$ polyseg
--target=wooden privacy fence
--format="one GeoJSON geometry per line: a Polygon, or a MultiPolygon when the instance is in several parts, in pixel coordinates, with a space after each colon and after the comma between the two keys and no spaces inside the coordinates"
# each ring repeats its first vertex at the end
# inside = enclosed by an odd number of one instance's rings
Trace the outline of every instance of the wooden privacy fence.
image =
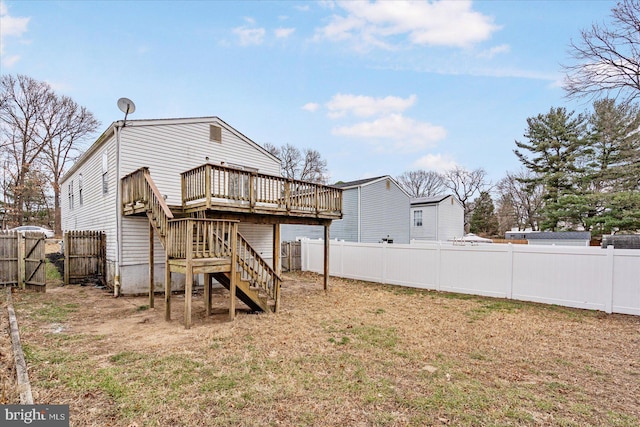
{"type": "Polygon", "coordinates": [[[45,292],[46,287],[45,236],[41,233],[28,233],[24,234],[4,231],[0,233],[0,286],[13,286],[45,292]]]}
{"type": "Polygon", "coordinates": [[[288,241],[281,243],[281,263],[283,271],[292,271],[301,270],[301,245],[300,241],[288,241]]]}
{"type": "Polygon", "coordinates": [[[65,285],[79,283],[89,280],[95,280],[99,281],[101,285],[106,285],[106,234],[99,231],[70,231],[64,234],[64,281],[65,285]]]}

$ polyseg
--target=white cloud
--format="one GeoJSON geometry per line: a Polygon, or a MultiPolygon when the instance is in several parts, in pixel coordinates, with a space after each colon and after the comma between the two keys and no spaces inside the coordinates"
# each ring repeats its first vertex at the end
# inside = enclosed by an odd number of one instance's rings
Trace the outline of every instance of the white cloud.
{"type": "Polygon", "coordinates": [[[333,15],[329,24],[316,30],[316,39],[326,39],[334,41],[351,40],[357,48],[364,49],[373,47],[392,48],[398,37],[405,37],[409,44],[420,45],[466,47],[487,40],[499,27],[493,23],[493,18],[472,10],[471,0],[420,2],[399,0],[375,2],[349,1],[336,3],[347,15],[333,15]]]}
{"type": "Polygon", "coordinates": [[[376,98],[368,96],[363,96],[347,94],[337,94],[326,104],[330,118],[338,118],[351,114],[358,117],[369,117],[379,115],[394,113],[400,113],[414,105],[417,99],[417,95],[412,95],[407,98],[388,96],[384,98],[376,98]]]}
{"type": "Polygon", "coordinates": [[[278,28],[274,31],[277,38],[284,38],[288,37],[295,32],[295,28],[278,28]]]}
{"type": "Polygon", "coordinates": [[[27,31],[27,27],[31,17],[13,17],[9,15],[8,9],[4,2],[0,2],[0,37],[13,36],[20,37],[27,31]]]}
{"type": "Polygon", "coordinates": [[[20,60],[20,56],[18,55],[13,55],[9,56],[3,55],[2,58],[2,65],[7,67],[11,67],[20,60]]]}
{"type": "Polygon", "coordinates": [[[371,142],[387,150],[392,149],[407,152],[411,152],[434,146],[438,141],[446,137],[447,132],[443,127],[424,122],[417,121],[399,114],[389,114],[373,121],[365,122],[361,122],[354,125],[337,127],[332,130],[333,135],[337,135],[371,140],[371,142]]]}
{"type": "Polygon", "coordinates": [[[256,28],[238,27],[233,29],[233,33],[239,37],[239,41],[242,46],[259,45],[263,43],[265,34],[265,28],[256,28]]]}
{"type": "Polygon", "coordinates": [[[419,169],[432,170],[438,172],[443,172],[451,169],[457,166],[457,164],[451,157],[447,155],[437,154],[428,154],[421,157],[414,162],[410,167],[419,169]]]}
{"type": "MultiPolygon", "coordinates": [[[[4,2],[0,1],[0,55],[5,55],[6,39],[8,37],[22,37],[24,33],[28,30],[28,24],[30,20],[30,17],[14,17],[10,15],[8,8],[4,2]]],[[[9,57],[2,58],[2,65],[9,67],[15,64],[20,59],[20,55],[13,55],[9,57]]]]}
{"type": "Polygon", "coordinates": [[[305,104],[302,108],[302,109],[310,112],[314,112],[318,110],[320,106],[319,104],[310,102],[310,103],[305,104]]]}
{"type": "Polygon", "coordinates": [[[501,44],[503,45],[496,46],[484,51],[480,52],[477,57],[483,58],[490,59],[494,57],[495,55],[510,52],[510,46],[507,44],[501,44]]]}

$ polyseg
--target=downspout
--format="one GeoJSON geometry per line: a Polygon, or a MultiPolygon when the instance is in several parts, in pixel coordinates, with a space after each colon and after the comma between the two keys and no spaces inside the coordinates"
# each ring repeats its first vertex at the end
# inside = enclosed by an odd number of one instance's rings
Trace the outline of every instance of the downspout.
{"type": "Polygon", "coordinates": [[[118,121],[115,125],[116,147],[116,172],[115,176],[116,182],[116,239],[115,243],[116,247],[115,256],[114,292],[114,297],[120,296],[121,285],[120,280],[121,243],[122,239],[121,194],[119,181],[120,173],[120,146],[121,130],[124,126],[124,121],[118,121]]]}

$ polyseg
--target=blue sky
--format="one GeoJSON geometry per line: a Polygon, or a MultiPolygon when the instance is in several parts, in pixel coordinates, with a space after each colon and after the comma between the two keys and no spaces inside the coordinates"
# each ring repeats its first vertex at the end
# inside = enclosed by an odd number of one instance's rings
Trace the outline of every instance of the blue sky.
{"type": "Polygon", "coordinates": [[[93,112],[105,128],[123,117],[115,102],[122,96],[134,100],[137,110],[130,118],[218,116],[258,143],[287,144],[318,150],[327,162],[332,183],[419,169],[442,171],[455,165],[469,169],[483,167],[494,182],[520,167],[512,149],[526,130],[526,119],[559,106],[582,112],[590,108],[588,102],[567,100],[561,86],[563,64],[569,63],[568,44],[593,23],[607,20],[614,1],[459,1],[435,2],[236,1],[1,1],[0,6],[0,64],[2,74],[24,74],[45,82],[93,112]]]}

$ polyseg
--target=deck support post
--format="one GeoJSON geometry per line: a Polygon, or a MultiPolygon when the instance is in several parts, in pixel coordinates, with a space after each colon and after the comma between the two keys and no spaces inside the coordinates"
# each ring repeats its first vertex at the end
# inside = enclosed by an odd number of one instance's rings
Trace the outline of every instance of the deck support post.
{"type": "Polygon", "coordinates": [[[230,299],[229,314],[230,320],[235,320],[236,304],[236,282],[238,273],[237,272],[237,245],[238,227],[237,223],[233,223],[232,227],[230,243],[231,247],[231,257],[230,280],[229,290],[230,292],[230,299]]]}
{"type": "Polygon", "coordinates": [[[154,308],[154,229],[153,225],[151,221],[149,221],[149,308],[154,308]]]}
{"type": "Polygon", "coordinates": [[[193,231],[194,226],[193,221],[189,220],[187,223],[186,258],[185,285],[185,299],[184,320],[185,328],[190,330],[191,324],[192,301],[193,279],[193,257],[194,235],[193,231]]]}
{"type": "Polygon", "coordinates": [[[324,226],[324,290],[326,291],[328,290],[329,272],[329,265],[330,243],[330,224],[324,226]]]}
{"type": "Polygon", "coordinates": [[[273,262],[273,269],[279,277],[281,274],[281,246],[280,241],[281,237],[280,230],[280,224],[273,224],[273,257],[272,255],[273,262]]]}
{"type": "Polygon", "coordinates": [[[211,311],[212,305],[211,303],[212,277],[210,273],[204,273],[204,295],[206,310],[206,315],[207,317],[211,315],[211,311]]]}
{"type": "Polygon", "coordinates": [[[169,261],[168,252],[165,258],[165,321],[171,320],[171,273],[169,261]]]}

